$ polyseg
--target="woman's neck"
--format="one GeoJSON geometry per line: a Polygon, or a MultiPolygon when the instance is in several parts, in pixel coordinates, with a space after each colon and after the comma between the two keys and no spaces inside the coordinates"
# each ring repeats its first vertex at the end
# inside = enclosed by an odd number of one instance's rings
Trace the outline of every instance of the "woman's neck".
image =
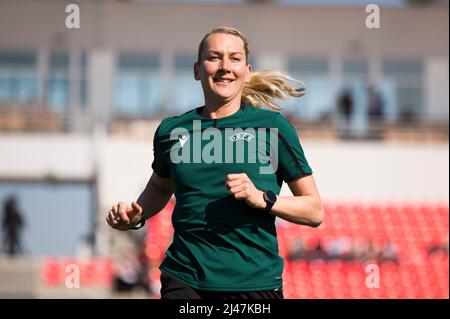
{"type": "Polygon", "coordinates": [[[213,119],[216,119],[229,116],[235,113],[239,110],[241,106],[241,102],[240,99],[236,100],[225,103],[206,103],[201,113],[201,116],[213,119]]]}

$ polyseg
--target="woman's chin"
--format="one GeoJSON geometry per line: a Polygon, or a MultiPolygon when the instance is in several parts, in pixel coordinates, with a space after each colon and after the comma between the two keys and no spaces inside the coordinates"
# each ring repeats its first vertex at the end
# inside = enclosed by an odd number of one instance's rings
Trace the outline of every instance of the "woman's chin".
{"type": "Polygon", "coordinates": [[[220,100],[227,101],[231,101],[236,96],[235,92],[226,92],[216,91],[215,94],[216,98],[220,100]]]}

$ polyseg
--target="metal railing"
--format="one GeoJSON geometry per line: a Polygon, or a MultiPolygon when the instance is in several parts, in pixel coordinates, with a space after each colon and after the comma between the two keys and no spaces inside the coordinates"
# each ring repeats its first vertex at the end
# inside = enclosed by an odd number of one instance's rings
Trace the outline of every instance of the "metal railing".
{"type": "MultiPolygon", "coordinates": [[[[392,120],[370,119],[362,126],[354,125],[356,118],[352,118],[352,123],[344,121],[336,116],[332,116],[315,120],[307,120],[297,117],[287,115],[288,120],[296,127],[302,139],[353,140],[407,141],[423,141],[448,143],[449,137],[449,123],[447,117],[437,118],[416,118],[412,120],[392,120]]],[[[107,120],[100,121],[95,119],[92,115],[84,114],[57,113],[45,108],[24,108],[11,105],[4,107],[0,104],[0,134],[9,133],[75,133],[73,132],[91,134],[98,125],[105,127],[108,134],[135,137],[143,134],[147,135],[154,132],[154,127],[166,116],[162,115],[150,117],[134,117],[112,116],[107,120]]]]}

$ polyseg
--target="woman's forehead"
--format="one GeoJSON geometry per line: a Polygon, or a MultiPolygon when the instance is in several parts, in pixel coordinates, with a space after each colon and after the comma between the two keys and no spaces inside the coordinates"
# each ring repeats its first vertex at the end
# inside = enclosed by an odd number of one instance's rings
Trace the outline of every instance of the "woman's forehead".
{"type": "Polygon", "coordinates": [[[241,38],[237,36],[228,34],[218,33],[217,34],[213,34],[208,37],[206,41],[206,45],[205,47],[206,51],[221,51],[225,50],[240,53],[245,53],[244,44],[241,38]]]}

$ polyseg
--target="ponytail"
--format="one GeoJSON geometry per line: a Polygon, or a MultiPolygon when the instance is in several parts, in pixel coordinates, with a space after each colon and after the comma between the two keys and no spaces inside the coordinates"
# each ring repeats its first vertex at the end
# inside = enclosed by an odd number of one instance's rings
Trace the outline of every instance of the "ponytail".
{"type": "Polygon", "coordinates": [[[249,80],[244,85],[242,96],[243,101],[250,104],[255,107],[261,107],[262,102],[274,110],[280,111],[281,107],[275,102],[275,99],[287,99],[288,96],[299,97],[304,95],[305,87],[304,83],[291,77],[286,73],[279,71],[261,71],[252,73],[249,80]],[[300,85],[297,88],[294,84],[300,85]]]}

